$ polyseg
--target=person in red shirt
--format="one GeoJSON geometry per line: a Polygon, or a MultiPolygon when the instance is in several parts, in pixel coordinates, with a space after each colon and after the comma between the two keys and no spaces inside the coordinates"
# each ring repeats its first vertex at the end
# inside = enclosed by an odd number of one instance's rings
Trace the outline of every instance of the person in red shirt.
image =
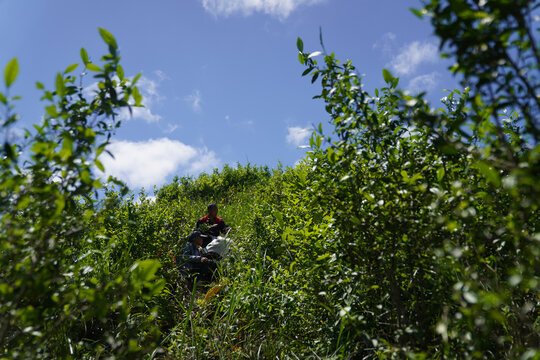
{"type": "Polygon", "coordinates": [[[212,237],[216,237],[220,235],[220,233],[224,233],[230,230],[230,227],[227,226],[222,218],[217,217],[218,211],[218,206],[214,203],[212,203],[207,206],[207,215],[201,218],[197,221],[195,229],[202,232],[207,236],[203,240],[202,247],[206,247],[206,245],[212,241],[212,237]]]}

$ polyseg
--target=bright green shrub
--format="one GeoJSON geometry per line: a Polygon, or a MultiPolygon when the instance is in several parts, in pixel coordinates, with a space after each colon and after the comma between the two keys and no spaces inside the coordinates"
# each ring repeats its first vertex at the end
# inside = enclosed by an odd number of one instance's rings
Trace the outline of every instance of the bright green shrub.
{"type": "MultiPolygon", "coordinates": [[[[56,76],[55,90],[46,90],[40,82],[36,86],[43,91],[43,100],[48,102],[44,121],[16,142],[6,141],[2,149],[0,164],[0,223],[0,310],[2,317],[0,328],[0,358],[72,358],[108,356],[137,357],[155,347],[159,331],[153,324],[153,317],[145,301],[161,291],[164,282],[154,281],[159,262],[151,260],[136,263],[133,258],[122,267],[109,262],[115,241],[108,241],[89,224],[100,221],[94,194],[102,185],[93,168],[104,170],[98,157],[106,148],[111,135],[120,123],[114,116],[121,107],[140,104],[141,98],[133,80],[124,79],[114,36],[100,28],[100,34],[109,47],[109,54],[102,57],[101,67],[90,61],[85,50],[80,51],[85,70],[94,72],[98,90],[88,100],[72,73],[79,66],[75,63],[56,76]],[[93,247],[98,242],[103,246],[93,247]]],[[[6,94],[0,94],[0,101],[7,115],[2,122],[2,129],[5,133],[17,119],[13,104],[18,98],[10,95],[18,70],[17,60],[12,60],[5,69],[6,94]]]]}

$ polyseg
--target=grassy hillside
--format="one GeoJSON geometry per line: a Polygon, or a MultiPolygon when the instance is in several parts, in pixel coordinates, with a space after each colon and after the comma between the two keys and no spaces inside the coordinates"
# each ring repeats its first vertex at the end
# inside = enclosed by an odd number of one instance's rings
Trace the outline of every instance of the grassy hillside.
{"type": "MultiPolygon", "coordinates": [[[[332,54],[308,53],[298,38],[299,59],[313,82],[320,80],[321,92],[315,97],[324,103],[331,131],[325,133],[321,125],[314,133],[304,160],[295,168],[244,166],[228,167],[194,178],[178,178],[147,196],[135,197],[118,179],[100,180],[95,169],[104,169],[99,159],[120,123],[115,115],[121,108],[141,105],[136,79],[124,79],[115,38],[103,28],[99,31],[110,50],[96,66],[82,49],[80,58],[99,83],[96,97],[88,100],[69,69],[58,74],[55,89],[49,90],[38,84],[47,103],[45,120],[19,142],[5,142],[0,160],[0,358],[59,358],[266,359],[270,358],[431,359],[540,359],[539,303],[540,247],[540,168],[538,76],[538,61],[540,54],[531,30],[531,2],[520,1],[521,6],[508,6],[508,1],[491,1],[481,6],[474,1],[427,1],[425,11],[415,11],[418,16],[429,14],[435,30],[457,62],[452,69],[464,76],[469,86],[451,92],[439,109],[433,109],[421,95],[412,96],[399,89],[399,79],[384,69],[385,86],[368,95],[351,61],[341,62],[332,54]],[[209,202],[217,203],[222,217],[232,226],[233,252],[221,263],[219,282],[189,286],[174,260],[209,202]],[[481,35],[488,45],[469,52],[470,41],[481,35]]],[[[17,60],[12,60],[4,70],[5,93],[0,93],[4,130],[18,120],[9,90],[18,75],[17,60]]]]}

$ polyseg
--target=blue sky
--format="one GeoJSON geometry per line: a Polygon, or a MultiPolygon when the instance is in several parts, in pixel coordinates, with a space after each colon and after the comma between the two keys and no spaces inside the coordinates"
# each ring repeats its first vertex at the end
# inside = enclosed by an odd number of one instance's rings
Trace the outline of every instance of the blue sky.
{"type": "MultiPolygon", "coordinates": [[[[303,155],[302,145],[307,143],[312,127],[328,120],[322,102],[311,98],[320,91],[320,86],[300,76],[304,69],[297,59],[296,38],[301,37],[307,51],[320,51],[318,27],[322,27],[326,49],[342,60],[352,59],[360,74],[365,74],[364,82],[366,90],[384,86],[381,69],[386,68],[400,78],[401,87],[412,92],[427,90],[433,107],[439,107],[439,99],[445,95],[442,90],[457,87],[457,82],[446,70],[451,62],[439,58],[437,41],[428,22],[419,20],[408,9],[421,6],[419,1],[391,0],[165,0],[155,1],[95,0],[91,1],[55,0],[0,0],[0,67],[4,67],[11,58],[17,57],[20,67],[19,76],[11,93],[23,96],[17,107],[22,119],[15,127],[26,128],[40,121],[44,106],[34,82],[40,81],[52,89],[56,73],[79,61],[79,51],[83,46],[95,61],[107,51],[98,33],[98,26],[107,29],[116,37],[122,57],[122,65],[127,76],[143,73],[139,86],[145,99],[146,108],[137,110],[132,118],[126,116],[110,148],[115,155],[114,160],[105,155],[101,158],[108,171],[125,181],[134,189],[142,187],[148,190],[165,183],[175,176],[195,175],[230,163],[276,166],[279,161],[292,167],[303,155]]],[[[93,80],[87,76],[85,86],[91,86],[93,80]]]]}

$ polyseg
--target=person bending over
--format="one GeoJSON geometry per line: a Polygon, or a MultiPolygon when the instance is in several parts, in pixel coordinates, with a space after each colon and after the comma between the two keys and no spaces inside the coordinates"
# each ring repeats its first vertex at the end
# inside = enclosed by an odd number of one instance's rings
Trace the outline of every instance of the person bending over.
{"type": "Polygon", "coordinates": [[[217,267],[215,262],[205,256],[205,251],[202,247],[203,239],[201,232],[197,231],[194,231],[189,235],[188,240],[177,261],[181,269],[195,276],[200,276],[202,280],[208,281],[212,280],[213,274],[217,267]]]}

